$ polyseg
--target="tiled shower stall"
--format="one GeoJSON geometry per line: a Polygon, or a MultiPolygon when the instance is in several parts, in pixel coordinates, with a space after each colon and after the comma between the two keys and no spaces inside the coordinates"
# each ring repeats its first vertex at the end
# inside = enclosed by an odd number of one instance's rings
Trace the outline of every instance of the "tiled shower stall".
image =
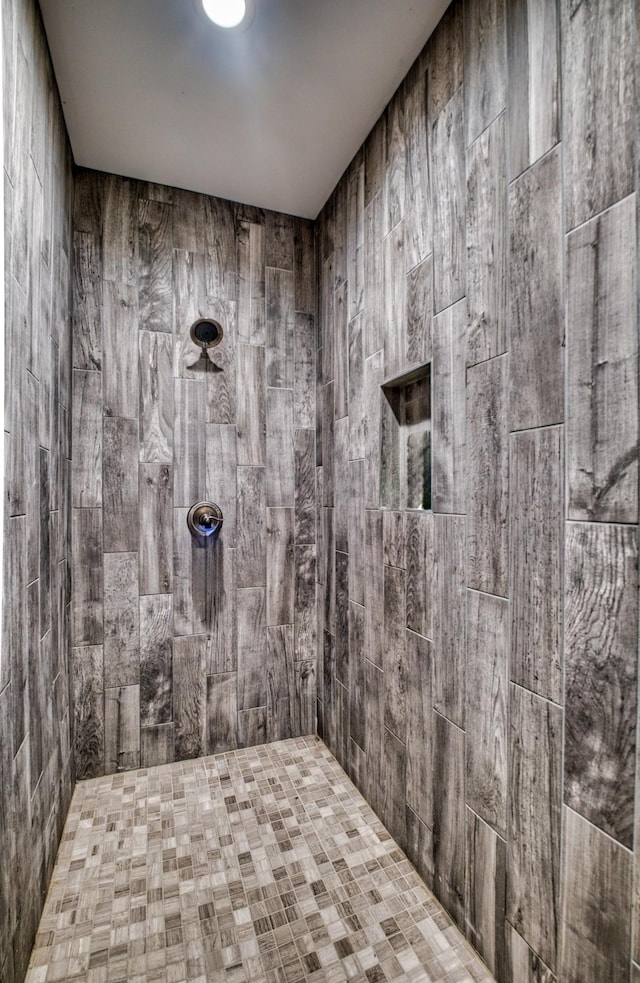
{"type": "Polygon", "coordinates": [[[636,756],[638,640],[638,0],[454,0],[315,222],[74,166],[36,0],[7,0],[3,6],[6,365],[3,630],[0,669],[0,981],[14,983],[24,978],[76,780],[95,778],[120,785],[120,772],[171,764],[182,777],[201,755],[238,750],[238,768],[262,770],[256,745],[318,733],[500,983],[639,983],[640,945],[636,756]],[[212,550],[190,540],[185,512],[206,497],[223,507],[223,532],[212,550]],[[224,341],[203,359],[188,337],[191,323],[204,315],[222,322],[224,341]]]}

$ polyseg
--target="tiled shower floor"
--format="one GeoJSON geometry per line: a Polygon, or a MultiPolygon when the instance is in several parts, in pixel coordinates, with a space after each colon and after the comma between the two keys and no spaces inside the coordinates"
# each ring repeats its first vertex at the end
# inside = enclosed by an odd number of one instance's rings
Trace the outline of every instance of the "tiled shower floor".
{"type": "Polygon", "coordinates": [[[301,981],[426,981],[456,983],[493,980],[322,742],[311,737],[85,781],[76,787],[26,982],[58,981],[153,983],[271,981],[278,983],[301,981]]]}

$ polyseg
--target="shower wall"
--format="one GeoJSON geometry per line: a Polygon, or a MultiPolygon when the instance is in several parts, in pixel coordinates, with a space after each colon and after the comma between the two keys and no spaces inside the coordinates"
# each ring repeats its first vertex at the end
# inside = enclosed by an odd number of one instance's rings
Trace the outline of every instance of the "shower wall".
{"type": "Polygon", "coordinates": [[[74,748],[78,778],[168,762],[315,731],[316,574],[315,517],[315,271],[313,223],[179,190],[81,169],[76,174],[74,234],[75,268],[73,318],[73,684],[75,715],[74,748]],[[220,538],[205,550],[191,539],[186,521],[189,506],[206,498],[219,504],[225,516],[220,538]],[[189,337],[191,323],[205,315],[223,324],[224,340],[204,358],[189,337]]]}
{"type": "Polygon", "coordinates": [[[3,616],[0,662],[0,980],[6,983],[23,980],[71,796],[73,776],[70,748],[69,653],[70,385],[70,259],[73,186],[70,151],[37,4],[28,0],[3,1],[3,62],[5,257],[5,444],[3,616]]]}
{"type": "Polygon", "coordinates": [[[453,4],[337,187],[319,219],[318,474],[319,731],[500,981],[602,983],[640,978],[640,926],[632,908],[640,883],[632,851],[640,817],[635,801],[638,633],[637,6],[632,0],[470,0],[453,4]],[[381,483],[401,481],[387,439],[394,425],[380,383],[425,362],[431,363],[432,511],[381,509],[381,483]]]}

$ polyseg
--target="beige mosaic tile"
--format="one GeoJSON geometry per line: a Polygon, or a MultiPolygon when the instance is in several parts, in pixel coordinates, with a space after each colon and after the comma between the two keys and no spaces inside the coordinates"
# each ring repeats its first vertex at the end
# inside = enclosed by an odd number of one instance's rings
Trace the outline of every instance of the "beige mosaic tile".
{"type": "Polygon", "coordinates": [[[306,737],[184,762],[117,774],[80,783],[76,787],[30,965],[26,983],[208,983],[320,983],[408,981],[412,983],[491,983],[492,977],[427,889],[398,847],[320,739],[306,737]]]}

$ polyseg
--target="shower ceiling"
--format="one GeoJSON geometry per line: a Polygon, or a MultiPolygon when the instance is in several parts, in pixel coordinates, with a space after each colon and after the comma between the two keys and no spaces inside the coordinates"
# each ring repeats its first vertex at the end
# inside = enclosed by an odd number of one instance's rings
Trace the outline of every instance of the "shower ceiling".
{"type": "Polygon", "coordinates": [[[80,165],[214,195],[312,218],[316,215],[448,5],[449,0],[255,0],[255,19],[247,31],[228,34],[212,26],[193,0],[39,0],[75,159],[80,165]]]}

